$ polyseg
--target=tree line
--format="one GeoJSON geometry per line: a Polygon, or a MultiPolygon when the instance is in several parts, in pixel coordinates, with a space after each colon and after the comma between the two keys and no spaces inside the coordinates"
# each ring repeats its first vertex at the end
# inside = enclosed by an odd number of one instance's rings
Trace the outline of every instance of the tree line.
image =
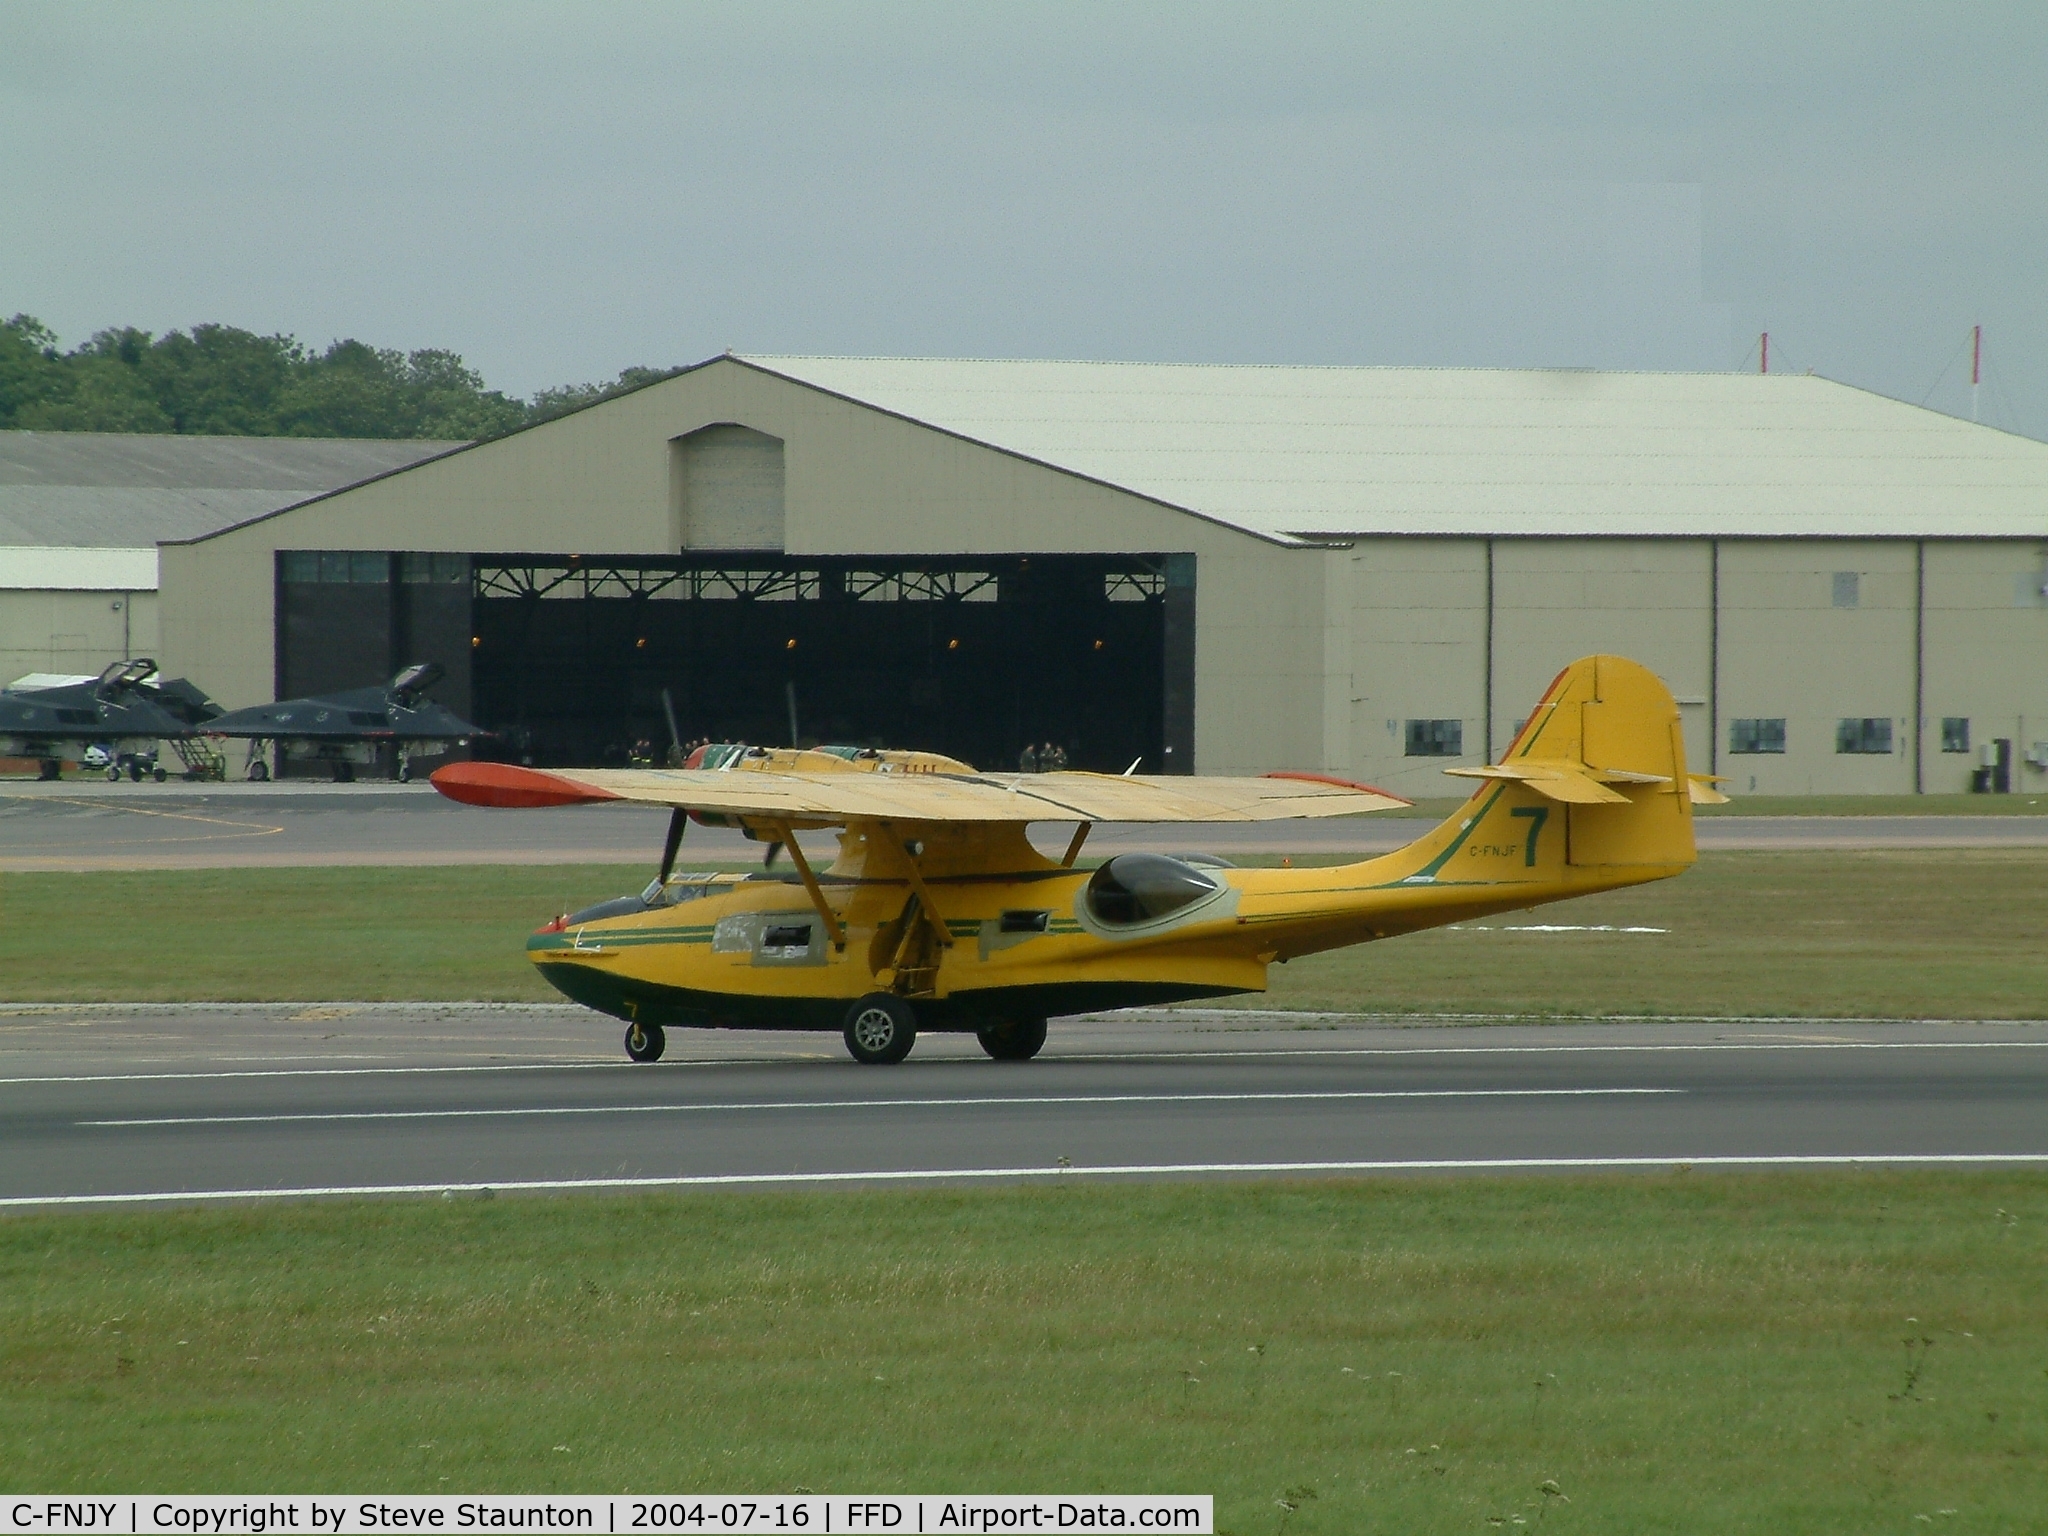
{"type": "Polygon", "coordinates": [[[22,314],[0,323],[0,429],[317,437],[471,440],[510,432],[670,375],[677,369],[628,368],[612,383],[573,385],[540,391],[528,402],[492,389],[454,352],[432,349],[403,352],[343,339],[318,352],[287,335],[261,335],[227,325],[205,324],[159,336],[131,327],[107,328],[66,352],[53,332],[34,317],[22,314]]]}

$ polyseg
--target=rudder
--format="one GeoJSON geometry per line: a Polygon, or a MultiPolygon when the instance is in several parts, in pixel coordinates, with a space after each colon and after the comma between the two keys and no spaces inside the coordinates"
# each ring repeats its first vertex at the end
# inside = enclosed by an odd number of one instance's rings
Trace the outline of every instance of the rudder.
{"type": "Polygon", "coordinates": [[[1507,781],[1559,804],[1566,822],[1565,859],[1572,868],[1689,865],[1695,858],[1691,805],[1695,799],[1720,798],[1686,772],[1680,712],[1668,688],[1648,669],[1621,656],[1597,655],[1574,662],[1559,674],[1498,763],[1483,768],[1449,770],[1458,776],[1507,781]]]}

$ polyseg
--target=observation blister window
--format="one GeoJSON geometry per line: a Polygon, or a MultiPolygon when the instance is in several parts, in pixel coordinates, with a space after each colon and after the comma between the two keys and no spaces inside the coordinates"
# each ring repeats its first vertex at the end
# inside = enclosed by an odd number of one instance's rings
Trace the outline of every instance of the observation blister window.
{"type": "Polygon", "coordinates": [[[1134,853],[1116,856],[1098,869],[1088,883],[1085,894],[1088,912],[1105,926],[1131,926],[1168,917],[1222,889],[1221,884],[1193,866],[1162,855],[1134,853]]]}

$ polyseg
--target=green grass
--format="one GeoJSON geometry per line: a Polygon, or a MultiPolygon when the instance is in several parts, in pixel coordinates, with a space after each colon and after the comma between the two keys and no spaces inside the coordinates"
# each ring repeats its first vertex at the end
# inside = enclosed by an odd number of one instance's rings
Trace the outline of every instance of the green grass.
{"type": "Polygon", "coordinates": [[[2048,1018],[2048,849],[1711,852],[1680,878],[1322,955],[1271,968],[1268,995],[1224,1000],[1224,1005],[1319,1010],[1579,1016],[1641,1015],[2048,1018]],[[1513,932],[1518,924],[1663,928],[1666,933],[1513,932]]]}
{"type": "MultiPolygon", "coordinates": [[[[1244,1006],[1355,1012],[1825,1016],[2040,1017],[2048,1014],[2048,849],[1710,853],[1678,880],[1274,966],[1270,993],[1236,1000],[1244,1006]],[[1667,933],[1512,933],[1504,927],[1532,923],[1666,928],[1667,933]]],[[[554,997],[522,957],[523,936],[550,912],[634,887],[635,873],[615,866],[0,875],[0,971],[14,1000],[546,1000],[554,997]]]]}
{"type": "Polygon", "coordinates": [[[15,998],[93,1001],[116,1000],[560,1000],[523,958],[523,939],[553,913],[640,888],[651,870],[594,865],[0,874],[0,971],[15,998]]]}
{"type": "MultiPolygon", "coordinates": [[[[1820,795],[1794,796],[1740,795],[1724,805],[1695,807],[1700,816],[1776,817],[1785,816],[1867,816],[2048,815],[2048,790],[2032,794],[1820,795]]],[[[1371,813],[1376,818],[1443,820],[1465,803],[1465,796],[1421,798],[1410,808],[1371,813]]]]}
{"type": "Polygon", "coordinates": [[[2040,1530],[2048,1504],[2048,1177],[2021,1173],[1673,1174],[1632,1178],[1358,1182],[388,1203],[14,1217],[0,1228],[0,1489],[68,1491],[1184,1491],[1216,1494],[1220,1530],[1274,1533],[1283,1492],[1310,1488],[1289,1534],[1511,1529],[1516,1515],[1551,1532],[1914,1530],[1922,1513],[1966,1530],[2040,1530]]]}
{"type": "Polygon", "coordinates": [[[2048,815],[2048,793],[2016,794],[1839,795],[1783,796],[1744,795],[1732,797],[1727,805],[1696,807],[1703,816],[1845,816],[2048,815]]]}

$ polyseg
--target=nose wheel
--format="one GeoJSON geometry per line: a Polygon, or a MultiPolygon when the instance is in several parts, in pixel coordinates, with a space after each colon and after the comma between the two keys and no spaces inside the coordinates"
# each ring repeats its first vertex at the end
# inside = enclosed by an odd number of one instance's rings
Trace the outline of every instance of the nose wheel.
{"type": "Polygon", "coordinates": [[[624,1041],[626,1052],[633,1061],[640,1063],[650,1063],[660,1060],[665,1048],[665,1034],[661,1026],[634,1021],[625,1033],[624,1041]]]}
{"type": "Polygon", "coordinates": [[[854,1003],[846,1015],[844,1038],[849,1053],[861,1064],[882,1065],[899,1063],[910,1053],[916,1037],[915,1017],[910,1005],[891,993],[871,993],[854,1003]]]}

